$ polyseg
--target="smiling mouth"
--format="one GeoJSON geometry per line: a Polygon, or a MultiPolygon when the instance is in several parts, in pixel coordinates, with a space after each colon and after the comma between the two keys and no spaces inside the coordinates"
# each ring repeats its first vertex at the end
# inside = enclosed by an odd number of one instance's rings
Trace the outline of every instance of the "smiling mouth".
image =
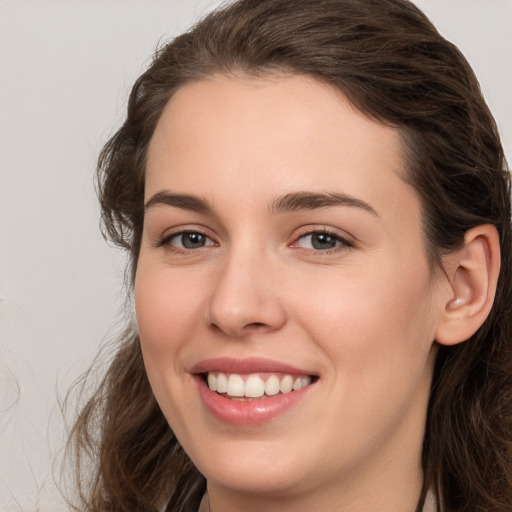
{"type": "Polygon", "coordinates": [[[278,395],[289,394],[307,387],[318,380],[318,377],[313,375],[297,375],[274,373],[241,374],[217,372],[207,372],[202,374],[205,383],[209,389],[224,397],[234,400],[248,401],[269,398],[278,395]]]}

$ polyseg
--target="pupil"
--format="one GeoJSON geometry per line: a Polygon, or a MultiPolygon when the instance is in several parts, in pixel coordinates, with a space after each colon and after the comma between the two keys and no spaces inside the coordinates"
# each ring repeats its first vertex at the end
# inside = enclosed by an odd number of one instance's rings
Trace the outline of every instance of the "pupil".
{"type": "Polygon", "coordinates": [[[191,249],[203,247],[205,243],[205,238],[203,234],[197,233],[188,233],[182,235],[182,243],[184,248],[191,249]]]}
{"type": "Polygon", "coordinates": [[[334,248],[336,245],[336,239],[328,234],[323,234],[313,234],[312,239],[312,244],[315,249],[323,250],[328,249],[334,248]]]}

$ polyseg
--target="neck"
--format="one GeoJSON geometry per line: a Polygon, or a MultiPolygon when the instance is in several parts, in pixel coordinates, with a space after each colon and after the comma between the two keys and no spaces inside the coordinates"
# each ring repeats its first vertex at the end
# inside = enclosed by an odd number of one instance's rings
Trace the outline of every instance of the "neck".
{"type": "Polygon", "coordinates": [[[341,481],[337,479],[319,488],[309,488],[303,484],[300,492],[295,489],[278,493],[242,492],[217,486],[213,483],[208,483],[208,491],[210,502],[210,512],[309,512],[313,509],[317,512],[376,512],[413,512],[417,510],[422,487],[423,478],[420,464],[410,464],[404,471],[399,473],[389,463],[386,472],[378,471],[369,478],[358,475],[354,475],[341,481]]]}

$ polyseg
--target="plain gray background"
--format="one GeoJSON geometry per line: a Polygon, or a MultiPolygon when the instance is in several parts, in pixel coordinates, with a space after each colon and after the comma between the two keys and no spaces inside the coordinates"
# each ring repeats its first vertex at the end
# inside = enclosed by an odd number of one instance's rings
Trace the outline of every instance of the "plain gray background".
{"type": "MultiPolygon", "coordinates": [[[[0,0],[0,435],[0,511],[36,511],[49,512],[65,511],[52,480],[52,468],[62,449],[64,436],[58,400],[77,376],[88,367],[109,330],[120,320],[123,301],[123,256],[106,245],[98,231],[98,214],[92,178],[98,150],[122,120],[129,87],[147,64],[157,43],[179,33],[218,1],[201,0],[0,0]]],[[[459,46],[478,74],[486,98],[497,119],[510,162],[512,155],[512,0],[417,0],[417,4],[426,11],[443,34],[459,46]]]]}

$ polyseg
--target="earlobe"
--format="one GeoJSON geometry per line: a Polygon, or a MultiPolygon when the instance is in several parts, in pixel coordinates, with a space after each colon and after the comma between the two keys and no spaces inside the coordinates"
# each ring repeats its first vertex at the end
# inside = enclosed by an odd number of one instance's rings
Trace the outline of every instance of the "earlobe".
{"type": "Polygon", "coordinates": [[[499,236],[494,226],[486,224],[473,228],[466,233],[464,247],[455,253],[448,256],[449,262],[447,272],[451,287],[450,298],[442,304],[443,309],[436,333],[436,342],[445,345],[452,345],[463,342],[473,335],[483,323],[487,317],[494,301],[500,267],[500,259],[499,236]]]}

